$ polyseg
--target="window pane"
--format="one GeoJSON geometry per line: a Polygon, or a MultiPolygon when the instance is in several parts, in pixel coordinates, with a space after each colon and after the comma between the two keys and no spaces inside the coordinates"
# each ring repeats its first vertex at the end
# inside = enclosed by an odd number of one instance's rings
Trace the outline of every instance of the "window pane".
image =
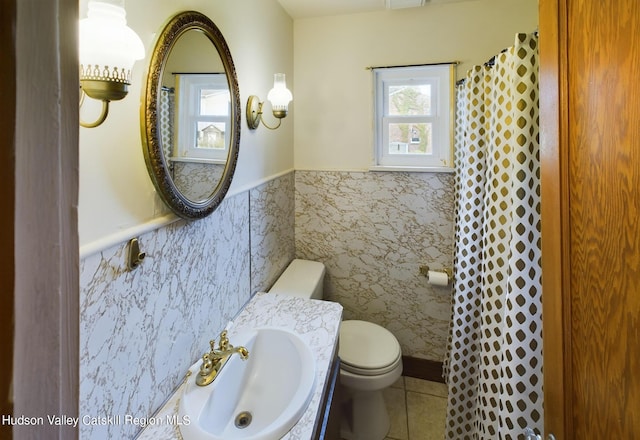
{"type": "Polygon", "coordinates": [[[211,149],[225,149],[225,123],[202,122],[198,121],[197,125],[196,148],[211,149]]]}
{"type": "Polygon", "coordinates": [[[389,154],[432,154],[432,123],[408,124],[391,123],[389,126],[389,154]]]}
{"type": "Polygon", "coordinates": [[[226,116],[229,114],[230,98],[230,94],[228,90],[218,89],[200,89],[200,115],[215,116],[226,116]]]}
{"type": "Polygon", "coordinates": [[[411,86],[407,85],[389,86],[388,91],[389,94],[388,99],[388,114],[392,116],[413,115],[432,115],[431,102],[431,85],[426,84],[424,85],[415,85],[411,86]]]}

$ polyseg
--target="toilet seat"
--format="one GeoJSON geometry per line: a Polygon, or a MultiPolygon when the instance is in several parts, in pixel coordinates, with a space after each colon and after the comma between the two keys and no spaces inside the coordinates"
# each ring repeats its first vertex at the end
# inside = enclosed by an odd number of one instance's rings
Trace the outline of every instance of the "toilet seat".
{"type": "Polygon", "coordinates": [[[378,369],[368,369],[358,368],[357,366],[351,365],[341,360],[341,369],[347,372],[362,376],[377,376],[382,375],[394,370],[399,364],[401,360],[400,354],[393,363],[384,368],[378,369]]]}
{"type": "Polygon", "coordinates": [[[365,376],[373,376],[387,373],[396,368],[401,361],[401,352],[400,345],[394,335],[386,329],[374,323],[357,320],[348,320],[342,322],[340,330],[339,344],[339,356],[341,360],[341,368],[346,371],[365,376]]]}

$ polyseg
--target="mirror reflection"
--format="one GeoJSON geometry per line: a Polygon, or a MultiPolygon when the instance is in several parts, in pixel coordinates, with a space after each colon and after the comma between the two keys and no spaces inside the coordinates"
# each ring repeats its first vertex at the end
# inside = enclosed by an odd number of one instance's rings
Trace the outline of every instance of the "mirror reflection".
{"type": "Polygon", "coordinates": [[[207,37],[200,30],[189,30],[180,36],[171,50],[162,75],[160,129],[161,142],[166,164],[176,187],[189,200],[199,202],[207,199],[221,178],[228,157],[230,141],[229,133],[231,106],[231,97],[221,58],[207,37]]]}
{"type": "Polygon", "coordinates": [[[239,94],[237,80],[231,55],[222,35],[215,25],[205,16],[196,12],[185,12],[177,15],[170,20],[159,36],[150,63],[143,105],[143,132],[146,143],[144,150],[149,174],[163,200],[175,213],[185,218],[201,218],[211,213],[221,201],[230,185],[237,160],[240,128],[239,94]]]}

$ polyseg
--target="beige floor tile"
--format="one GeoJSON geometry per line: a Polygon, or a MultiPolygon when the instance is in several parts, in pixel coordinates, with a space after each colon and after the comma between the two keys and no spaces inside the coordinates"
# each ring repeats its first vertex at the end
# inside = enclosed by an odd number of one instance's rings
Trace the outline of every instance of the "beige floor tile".
{"type": "Polygon", "coordinates": [[[444,440],[444,432],[447,398],[447,385],[403,376],[390,387],[383,391],[390,419],[390,430],[385,440],[444,440]]]}
{"type": "Polygon", "coordinates": [[[405,389],[408,391],[418,392],[420,393],[443,397],[447,397],[448,393],[448,388],[446,384],[437,382],[428,381],[410,377],[405,377],[405,389]]]}
{"type": "Polygon", "coordinates": [[[404,390],[399,388],[388,388],[383,391],[384,398],[390,418],[390,430],[387,437],[397,440],[409,440],[408,434],[407,417],[407,410],[404,390]]]}
{"type": "Polygon", "coordinates": [[[445,430],[446,398],[425,394],[406,391],[408,426],[409,440],[444,440],[445,430]]]}

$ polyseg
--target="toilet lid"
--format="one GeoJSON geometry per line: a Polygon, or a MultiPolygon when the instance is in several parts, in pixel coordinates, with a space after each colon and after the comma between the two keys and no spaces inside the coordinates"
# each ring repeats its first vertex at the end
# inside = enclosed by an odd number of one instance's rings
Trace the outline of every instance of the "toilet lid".
{"type": "Polygon", "coordinates": [[[341,362],[362,369],[375,370],[382,369],[391,365],[398,360],[401,354],[399,343],[393,334],[384,328],[376,324],[364,321],[354,320],[349,320],[341,322],[339,341],[339,355],[341,362]]]}

